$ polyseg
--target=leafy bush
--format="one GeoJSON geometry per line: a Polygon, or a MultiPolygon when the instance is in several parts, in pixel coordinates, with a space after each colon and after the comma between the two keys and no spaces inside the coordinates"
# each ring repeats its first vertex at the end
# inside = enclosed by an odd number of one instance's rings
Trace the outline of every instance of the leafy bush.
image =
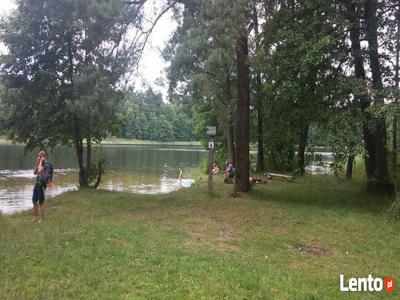
{"type": "Polygon", "coordinates": [[[389,210],[388,211],[390,218],[396,220],[396,221],[400,221],[400,199],[398,196],[397,198],[393,203],[389,210]]]}

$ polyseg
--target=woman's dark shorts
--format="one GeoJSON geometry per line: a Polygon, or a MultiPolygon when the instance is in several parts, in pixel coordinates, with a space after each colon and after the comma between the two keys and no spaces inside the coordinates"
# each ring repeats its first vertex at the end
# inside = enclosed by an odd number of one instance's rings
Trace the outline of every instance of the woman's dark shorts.
{"type": "Polygon", "coordinates": [[[45,198],[44,193],[45,187],[43,187],[40,183],[36,183],[34,187],[33,192],[32,200],[33,204],[37,204],[38,202],[41,204],[44,202],[45,198]]]}

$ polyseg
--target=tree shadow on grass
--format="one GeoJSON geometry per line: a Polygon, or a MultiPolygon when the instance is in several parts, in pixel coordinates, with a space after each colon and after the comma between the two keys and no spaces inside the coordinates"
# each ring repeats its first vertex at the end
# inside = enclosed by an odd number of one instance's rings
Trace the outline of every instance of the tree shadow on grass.
{"type": "Polygon", "coordinates": [[[304,176],[306,177],[296,179],[294,183],[289,183],[282,181],[269,181],[265,186],[255,187],[252,193],[254,197],[263,201],[270,201],[291,204],[298,206],[312,206],[321,208],[341,210],[348,210],[378,214],[387,211],[394,199],[381,194],[371,193],[367,191],[365,182],[361,180],[356,180],[350,181],[329,176],[304,176]]]}

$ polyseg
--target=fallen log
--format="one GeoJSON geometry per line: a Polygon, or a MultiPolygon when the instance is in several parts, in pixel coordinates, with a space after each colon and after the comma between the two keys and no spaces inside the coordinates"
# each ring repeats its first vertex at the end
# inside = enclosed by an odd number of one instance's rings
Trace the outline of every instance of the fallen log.
{"type": "Polygon", "coordinates": [[[281,178],[285,179],[290,182],[292,182],[294,178],[293,176],[289,175],[273,173],[271,173],[267,172],[269,173],[264,173],[264,176],[271,180],[275,177],[276,178],[281,178]]]}

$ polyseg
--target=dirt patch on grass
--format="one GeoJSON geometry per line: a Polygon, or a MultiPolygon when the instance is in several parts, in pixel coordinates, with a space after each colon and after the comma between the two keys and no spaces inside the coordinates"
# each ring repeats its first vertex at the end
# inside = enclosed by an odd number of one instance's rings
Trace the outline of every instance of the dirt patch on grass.
{"type": "Polygon", "coordinates": [[[234,252],[239,250],[239,248],[231,244],[230,242],[234,240],[234,235],[232,231],[228,230],[223,230],[218,233],[218,235],[215,240],[216,240],[216,242],[215,246],[216,250],[223,252],[229,251],[233,251],[234,252]]]}
{"type": "Polygon", "coordinates": [[[241,249],[237,246],[243,238],[247,231],[247,228],[262,224],[263,227],[266,221],[270,216],[270,210],[259,205],[255,202],[244,197],[239,199],[227,198],[202,203],[201,207],[195,206],[189,206],[179,213],[175,212],[181,219],[180,225],[192,238],[185,243],[193,248],[210,248],[222,252],[237,252],[241,249]]]}
{"type": "Polygon", "coordinates": [[[194,249],[209,248],[213,249],[220,252],[235,252],[240,249],[236,246],[231,244],[235,239],[235,234],[232,228],[223,228],[224,226],[220,223],[218,223],[210,219],[205,218],[195,224],[186,224],[188,233],[192,238],[184,242],[186,245],[194,249]]]}
{"type": "Polygon", "coordinates": [[[115,240],[116,244],[120,246],[124,246],[128,244],[128,241],[126,240],[116,240],[116,242],[115,240]]]}
{"type": "MultiPolygon", "coordinates": [[[[243,196],[235,199],[229,197],[223,198],[200,200],[197,202],[189,201],[177,206],[169,206],[162,204],[149,201],[138,204],[136,208],[116,214],[117,222],[137,223],[147,226],[160,226],[163,230],[174,229],[178,229],[186,233],[182,236],[177,236],[173,243],[181,243],[193,249],[211,249],[221,252],[236,252],[240,251],[239,245],[241,241],[251,229],[258,228],[260,232],[264,230],[265,224],[273,218],[271,210],[262,203],[255,201],[251,198],[243,196]]],[[[287,230],[282,228],[282,232],[287,230]]]]}
{"type": "Polygon", "coordinates": [[[276,226],[271,229],[273,233],[284,233],[288,232],[288,228],[286,227],[280,226],[276,226]]]}
{"type": "Polygon", "coordinates": [[[301,253],[306,253],[311,255],[314,257],[319,258],[327,255],[328,251],[326,248],[319,246],[313,245],[309,245],[298,243],[294,244],[293,243],[292,247],[296,252],[301,253]]]}

